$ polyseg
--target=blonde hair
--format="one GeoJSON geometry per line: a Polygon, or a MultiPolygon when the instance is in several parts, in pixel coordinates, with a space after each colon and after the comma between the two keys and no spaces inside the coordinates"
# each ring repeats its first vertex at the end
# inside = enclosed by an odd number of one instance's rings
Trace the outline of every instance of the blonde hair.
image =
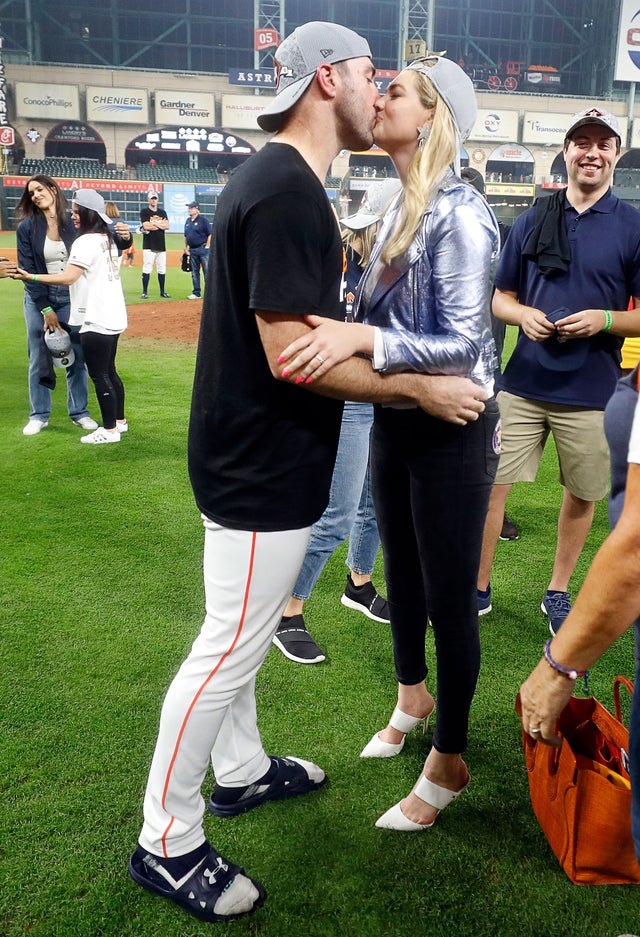
{"type": "Polygon", "coordinates": [[[359,266],[363,268],[367,265],[375,242],[379,227],[381,221],[377,220],[361,230],[353,230],[346,227],[343,228],[342,239],[345,249],[351,249],[360,256],[359,266]]]}
{"type": "Polygon", "coordinates": [[[397,222],[382,252],[383,262],[389,263],[406,252],[413,240],[425,211],[434,197],[441,182],[456,156],[459,148],[459,136],[451,112],[423,70],[430,67],[426,62],[420,70],[413,68],[404,69],[403,74],[412,74],[422,105],[429,109],[435,109],[429,135],[424,144],[420,145],[410,163],[397,222]]]}
{"type": "Polygon", "coordinates": [[[120,212],[116,204],[110,200],[105,203],[105,212],[109,218],[120,218],[120,212]]]}

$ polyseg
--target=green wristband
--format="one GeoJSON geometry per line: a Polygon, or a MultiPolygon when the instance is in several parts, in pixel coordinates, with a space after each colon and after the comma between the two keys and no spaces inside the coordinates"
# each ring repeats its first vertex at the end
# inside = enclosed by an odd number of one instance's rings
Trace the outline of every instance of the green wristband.
{"type": "Polygon", "coordinates": [[[35,274],[31,276],[32,283],[33,282],[37,282],[38,280],[38,275],[35,274]]]}
{"type": "Polygon", "coordinates": [[[47,306],[42,309],[41,312],[44,317],[49,313],[53,313],[54,311],[52,307],[51,306],[47,306]]]}
{"type": "Polygon", "coordinates": [[[613,319],[611,311],[607,309],[604,310],[605,318],[605,323],[601,331],[609,331],[612,326],[613,319]]]}

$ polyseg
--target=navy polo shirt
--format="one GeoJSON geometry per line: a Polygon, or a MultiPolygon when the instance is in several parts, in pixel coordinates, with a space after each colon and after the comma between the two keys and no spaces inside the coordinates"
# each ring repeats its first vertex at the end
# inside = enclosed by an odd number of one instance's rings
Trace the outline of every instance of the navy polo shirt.
{"type": "MultiPolygon", "coordinates": [[[[640,211],[618,199],[610,189],[598,202],[580,215],[566,200],[565,205],[565,223],[571,251],[569,270],[549,279],[542,277],[535,262],[522,258],[523,247],[535,225],[535,208],[529,209],[515,221],[502,253],[495,281],[499,289],[516,293],[520,303],[550,313],[565,306],[571,314],[586,309],[626,310],[631,296],[640,296],[640,211]]],[[[585,366],[575,371],[554,371],[544,368],[538,361],[535,344],[520,331],[515,349],[498,384],[499,388],[521,397],[593,409],[604,409],[620,375],[620,350],[623,339],[601,331],[589,339],[589,350],[585,366]]]]}
{"type": "Polygon", "coordinates": [[[204,246],[211,232],[211,229],[208,221],[200,212],[193,221],[190,217],[185,221],[184,230],[185,238],[189,247],[196,248],[204,246]]]}

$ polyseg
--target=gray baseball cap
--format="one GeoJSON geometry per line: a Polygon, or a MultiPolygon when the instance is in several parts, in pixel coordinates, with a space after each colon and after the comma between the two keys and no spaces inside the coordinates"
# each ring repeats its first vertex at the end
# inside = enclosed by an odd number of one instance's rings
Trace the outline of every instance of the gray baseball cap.
{"type": "Polygon", "coordinates": [[[460,137],[460,142],[464,143],[471,132],[477,116],[477,100],[473,84],[469,76],[453,61],[438,55],[434,54],[410,63],[406,68],[420,71],[430,80],[445,103],[452,116],[460,137]]]}
{"type": "Polygon", "coordinates": [[[618,120],[613,114],[595,107],[590,107],[574,115],[570,125],[566,132],[565,140],[570,139],[573,133],[580,127],[591,124],[599,125],[604,127],[609,130],[621,141],[621,130],[618,120]]]}
{"type": "Polygon", "coordinates": [[[259,126],[267,132],[276,132],[280,127],[283,116],[300,98],[312,82],[318,66],[324,63],[335,64],[345,60],[363,57],[371,57],[371,51],[366,40],[348,28],[330,22],[312,21],[297,28],[279,45],[274,57],[274,68],[276,79],[276,95],[257,118],[259,126]]]}
{"type": "Polygon", "coordinates": [[[105,212],[105,205],[104,198],[95,190],[89,188],[85,189],[80,189],[75,192],[72,197],[72,202],[82,207],[95,211],[107,225],[111,225],[113,221],[105,212]]]}
{"type": "Polygon", "coordinates": [[[75,362],[75,353],[71,345],[70,333],[59,327],[52,331],[46,330],[44,338],[46,346],[51,355],[54,366],[61,368],[68,368],[75,362]]]}
{"type": "Polygon", "coordinates": [[[399,179],[390,179],[383,182],[373,184],[367,189],[357,212],[352,215],[340,219],[340,223],[351,230],[362,230],[381,220],[392,198],[401,189],[401,183],[399,179]]]}

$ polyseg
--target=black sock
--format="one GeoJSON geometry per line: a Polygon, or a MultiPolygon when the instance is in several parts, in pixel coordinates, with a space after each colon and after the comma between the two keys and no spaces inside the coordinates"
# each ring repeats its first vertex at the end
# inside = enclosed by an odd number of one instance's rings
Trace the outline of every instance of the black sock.
{"type": "Polygon", "coordinates": [[[143,293],[147,293],[148,291],[149,278],[149,274],[144,274],[143,272],[142,277],[142,285],[143,293]]]}
{"type": "Polygon", "coordinates": [[[165,275],[161,274],[158,274],[158,278],[160,289],[161,294],[165,293],[165,275]]]}

